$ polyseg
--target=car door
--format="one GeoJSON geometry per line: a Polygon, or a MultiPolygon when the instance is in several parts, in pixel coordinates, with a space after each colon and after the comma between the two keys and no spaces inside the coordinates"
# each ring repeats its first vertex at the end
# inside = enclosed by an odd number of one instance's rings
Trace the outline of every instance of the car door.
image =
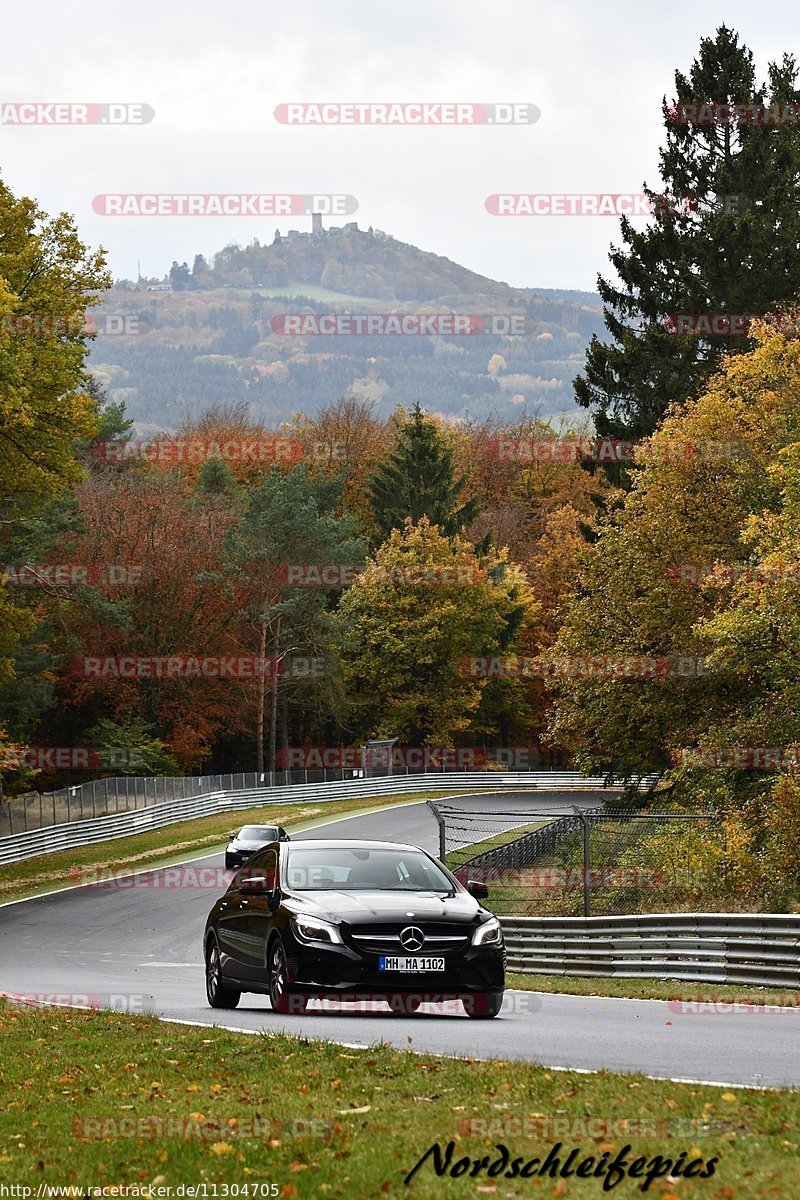
{"type": "Polygon", "coordinates": [[[237,871],[230,887],[220,903],[220,910],[217,921],[217,932],[223,959],[224,975],[245,981],[265,982],[266,941],[272,918],[271,898],[274,893],[277,876],[277,854],[271,849],[256,854],[237,871]],[[248,890],[247,881],[264,877],[267,882],[268,894],[248,890]]]}
{"type": "Polygon", "coordinates": [[[248,869],[242,878],[264,879],[263,891],[248,892],[244,886],[240,904],[239,939],[247,978],[266,986],[266,948],[274,917],[273,909],[278,877],[278,860],[276,850],[271,848],[258,854],[246,864],[248,869]]]}

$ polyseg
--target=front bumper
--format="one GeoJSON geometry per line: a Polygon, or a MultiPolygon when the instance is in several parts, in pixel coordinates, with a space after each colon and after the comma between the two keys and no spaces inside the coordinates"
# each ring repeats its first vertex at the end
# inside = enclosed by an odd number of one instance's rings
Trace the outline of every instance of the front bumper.
{"type": "Polygon", "coordinates": [[[506,952],[503,944],[477,947],[470,945],[463,950],[435,956],[444,958],[445,967],[443,971],[425,972],[384,971],[379,969],[377,953],[354,949],[347,945],[302,944],[292,934],[286,945],[289,991],[310,996],[366,996],[383,997],[389,994],[425,994],[440,998],[503,992],[505,985],[506,952]]]}

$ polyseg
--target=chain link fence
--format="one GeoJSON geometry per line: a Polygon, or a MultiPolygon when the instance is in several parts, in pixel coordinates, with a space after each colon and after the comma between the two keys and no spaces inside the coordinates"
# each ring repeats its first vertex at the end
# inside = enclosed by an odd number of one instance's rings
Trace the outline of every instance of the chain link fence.
{"type": "Polygon", "coordinates": [[[737,906],[726,885],[726,848],[724,824],[713,813],[647,812],[602,806],[565,815],[530,810],[526,819],[520,811],[491,812],[429,802],[440,824],[440,854],[463,883],[468,879],[487,883],[490,893],[485,905],[500,916],[595,916],[661,912],[732,911],[737,906]]]}
{"type": "Polygon", "coordinates": [[[346,770],[294,770],[179,777],[158,776],[105,778],[44,793],[34,792],[6,799],[0,808],[0,836],[39,829],[69,822],[136,810],[171,801],[223,790],[233,791],[281,786],[297,783],[327,782],[357,776],[359,771],[346,770]]]}
{"type": "MultiPolygon", "coordinates": [[[[391,763],[356,768],[346,765],[333,767],[282,769],[273,771],[178,777],[157,776],[104,778],[47,792],[32,791],[21,796],[3,797],[0,789],[0,836],[41,829],[55,825],[140,809],[170,801],[221,790],[232,791],[305,784],[326,783],[359,778],[377,778],[423,774],[468,773],[476,769],[467,758],[461,763],[442,756],[438,763],[424,759],[421,767],[391,763]]],[[[542,756],[536,753],[534,760],[522,767],[515,766],[514,770],[542,772],[542,756]]],[[[489,759],[479,769],[500,771],[506,769],[502,762],[489,759]]],[[[556,762],[548,762],[544,769],[552,769],[556,762]]]]}

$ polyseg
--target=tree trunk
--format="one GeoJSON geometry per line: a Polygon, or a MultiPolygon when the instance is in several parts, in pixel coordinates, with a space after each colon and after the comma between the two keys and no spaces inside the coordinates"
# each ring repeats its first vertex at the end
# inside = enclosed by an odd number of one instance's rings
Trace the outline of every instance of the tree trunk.
{"type": "Polygon", "coordinates": [[[270,769],[274,772],[276,768],[277,709],[279,656],[281,619],[279,615],[276,624],[274,646],[275,644],[274,660],[272,666],[271,726],[270,747],[270,769]]]}
{"type": "Polygon", "coordinates": [[[257,735],[257,772],[260,777],[264,772],[264,734],[265,700],[266,679],[263,668],[266,651],[267,622],[262,619],[260,634],[260,658],[262,669],[259,675],[258,686],[257,735]]]}

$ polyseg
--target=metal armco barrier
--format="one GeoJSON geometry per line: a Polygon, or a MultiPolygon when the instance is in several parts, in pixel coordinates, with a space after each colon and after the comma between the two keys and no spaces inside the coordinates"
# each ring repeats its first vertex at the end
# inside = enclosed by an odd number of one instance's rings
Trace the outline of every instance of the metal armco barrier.
{"type": "Polygon", "coordinates": [[[0,864],[148,831],[193,818],[249,808],[291,803],[326,803],[337,799],[374,797],[437,790],[465,791],[486,789],[491,791],[536,789],[575,790],[603,789],[603,778],[585,778],[574,772],[530,772],[526,771],[404,775],[387,776],[379,778],[213,792],[176,800],[142,809],[57,825],[0,838],[0,864]]]}
{"type": "Polygon", "coordinates": [[[800,989],[800,915],[700,913],[669,913],[634,916],[584,918],[501,917],[510,970],[532,973],[629,978],[644,977],[800,989]]]}

